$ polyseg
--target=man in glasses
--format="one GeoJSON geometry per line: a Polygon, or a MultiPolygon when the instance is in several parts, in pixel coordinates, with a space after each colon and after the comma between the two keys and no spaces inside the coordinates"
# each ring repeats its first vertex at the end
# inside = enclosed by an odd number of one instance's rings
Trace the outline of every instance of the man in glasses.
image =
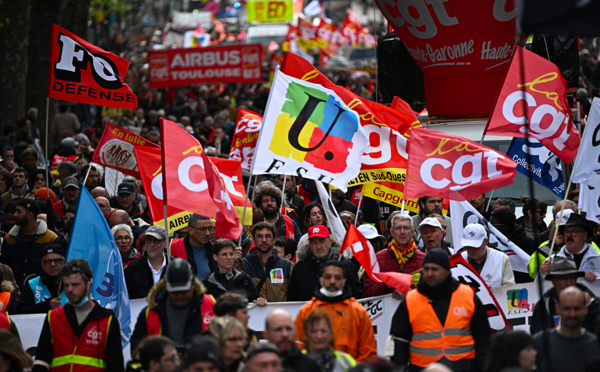
{"type": "Polygon", "coordinates": [[[275,227],[271,224],[267,222],[258,222],[251,227],[251,231],[254,241],[255,247],[247,256],[242,259],[242,270],[250,276],[254,282],[259,293],[259,297],[264,298],[269,302],[284,302],[287,298],[287,290],[293,266],[292,262],[278,256],[277,251],[273,248],[275,239],[275,227]]]}
{"type": "MultiPolygon", "coordinates": [[[[390,224],[390,234],[392,239],[389,243],[387,248],[375,253],[381,272],[398,272],[410,274],[422,268],[422,260],[426,254],[421,252],[413,239],[414,234],[413,221],[411,217],[406,214],[398,213],[391,217],[390,224]]],[[[400,292],[382,283],[378,283],[366,276],[364,282],[364,296],[369,297],[389,293],[393,293],[394,297],[400,299],[403,297],[400,292]]],[[[413,281],[418,281],[418,278],[413,278],[413,281]]]]}
{"type": "MultiPolygon", "coordinates": [[[[574,259],[578,270],[585,272],[584,279],[591,282],[600,277],[600,253],[587,241],[592,235],[592,230],[584,217],[576,213],[571,213],[566,223],[559,226],[559,230],[563,235],[564,245],[556,255],[556,257],[569,257],[574,259]]],[[[547,258],[542,265],[541,270],[543,274],[547,274],[551,271],[552,258],[547,258]]]]}
{"type": "Polygon", "coordinates": [[[171,256],[178,257],[188,261],[192,267],[193,271],[199,280],[202,281],[218,268],[211,251],[212,244],[210,238],[215,230],[215,222],[208,217],[196,214],[192,214],[188,220],[188,233],[186,237],[173,240],[171,244],[171,256]]]}
{"type": "Polygon", "coordinates": [[[145,235],[144,252],[141,257],[131,262],[124,270],[124,274],[129,296],[130,299],[145,298],[150,290],[164,275],[165,268],[167,264],[166,250],[166,231],[164,227],[157,225],[151,225],[146,231],[145,235]]]}
{"type": "Polygon", "coordinates": [[[60,306],[61,297],[64,296],[64,291],[61,287],[61,271],[64,265],[65,259],[65,253],[61,246],[57,244],[50,244],[44,250],[42,258],[42,269],[39,275],[35,276],[30,276],[26,279],[21,292],[21,300],[18,306],[18,312],[21,314],[45,313],[60,306]]]}

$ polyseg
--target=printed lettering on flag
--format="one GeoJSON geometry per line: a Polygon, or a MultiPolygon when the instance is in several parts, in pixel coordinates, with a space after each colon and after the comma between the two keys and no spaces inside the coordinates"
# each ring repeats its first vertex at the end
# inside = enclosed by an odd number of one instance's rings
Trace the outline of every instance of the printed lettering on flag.
{"type": "Polygon", "coordinates": [[[471,223],[478,223],[484,226],[488,232],[488,247],[499,250],[504,253],[509,257],[513,271],[528,273],[527,267],[530,256],[519,247],[512,242],[501,233],[477,211],[476,211],[468,201],[459,202],[450,200],[451,220],[452,227],[453,245],[457,250],[462,248],[461,242],[462,232],[465,227],[471,223]]]}
{"type": "Polygon", "coordinates": [[[488,135],[525,137],[526,130],[525,125],[529,124],[529,133],[567,164],[571,163],[578,150],[580,142],[580,137],[572,121],[572,113],[566,97],[566,82],[557,66],[551,62],[529,51],[517,46],[502,88],[487,123],[486,131],[488,135]],[[527,106],[527,113],[524,112],[523,106],[527,106]],[[524,73],[524,81],[521,80],[524,73]]]}
{"type": "Polygon", "coordinates": [[[538,141],[533,138],[527,139],[528,138],[514,137],[506,154],[517,163],[517,171],[526,176],[531,178],[538,183],[550,190],[561,198],[564,198],[565,184],[562,171],[561,161],[557,156],[545,147],[538,141]],[[530,158],[531,163],[527,162],[530,158]]]}
{"type": "Polygon", "coordinates": [[[123,81],[128,69],[129,64],[126,60],[93,45],[56,24],[51,25],[51,39],[47,97],[59,100],[128,109],[137,109],[137,97],[123,81]]]}
{"type": "Polygon", "coordinates": [[[491,328],[497,331],[509,328],[509,324],[503,311],[492,292],[489,289],[486,284],[476,271],[464,260],[460,253],[450,256],[450,263],[452,276],[461,283],[468,285],[473,289],[482,303],[488,317],[488,320],[491,328]]]}
{"type": "Polygon", "coordinates": [[[246,193],[243,182],[241,162],[235,160],[231,160],[214,157],[210,157],[210,159],[217,168],[220,176],[227,191],[236,211],[240,221],[244,220],[243,225],[247,226],[252,225],[252,205],[250,200],[246,197],[246,193]],[[244,212],[244,204],[246,204],[246,210],[244,219],[242,219],[244,212]]]}
{"type": "Polygon", "coordinates": [[[571,176],[572,183],[577,183],[600,186],[600,99],[594,97],[579,149],[579,154],[575,160],[573,167],[573,172],[571,176]]]}
{"type": "Polygon", "coordinates": [[[232,141],[229,157],[230,159],[240,161],[242,169],[250,171],[252,167],[252,163],[254,156],[263,117],[260,115],[250,110],[240,109],[238,113],[237,121],[232,141]]]}
{"type": "Polygon", "coordinates": [[[140,146],[145,146],[155,148],[159,148],[157,145],[147,140],[128,130],[115,126],[111,123],[107,123],[92,160],[94,162],[118,170],[123,173],[140,179],[140,172],[138,166],[137,159],[134,152],[134,148],[140,146]]]}
{"type": "Polygon", "coordinates": [[[407,133],[411,128],[420,126],[420,124],[414,113],[407,104],[398,103],[395,109],[363,98],[342,87],[335,85],[303,58],[286,52],[282,68],[282,72],[302,80],[321,85],[336,92],[347,106],[359,115],[360,123],[368,134],[370,146],[363,156],[360,175],[356,179],[352,180],[351,185],[361,184],[381,180],[404,183],[407,157],[406,151],[407,141],[407,133]]]}
{"type": "Polygon", "coordinates": [[[366,133],[360,125],[358,116],[355,111],[349,109],[335,92],[322,86],[299,80],[278,71],[270,94],[257,146],[252,174],[263,174],[267,173],[297,175],[329,183],[345,191],[347,183],[358,174],[362,156],[368,146],[366,133]]]}
{"type": "Polygon", "coordinates": [[[408,150],[409,158],[405,189],[405,198],[410,199],[418,198],[422,196],[436,196],[453,200],[467,200],[483,194],[488,191],[512,184],[515,173],[516,163],[505,155],[495,150],[460,137],[422,128],[412,129],[408,150]]]}
{"type": "MultiPolygon", "coordinates": [[[[362,188],[362,195],[368,197],[399,207],[401,207],[404,195],[404,184],[385,181],[381,181],[377,182],[365,183],[362,188]]],[[[405,200],[404,210],[418,213],[420,210],[417,199],[405,200]]]]}
{"type": "Polygon", "coordinates": [[[167,218],[168,226],[165,226],[164,216],[162,178],[161,149],[143,146],[135,147],[135,155],[139,160],[140,178],[146,191],[146,196],[151,217],[155,224],[168,228],[169,235],[182,228],[188,226],[188,220],[192,212],[176,207],[171,204],[167,204],[167,218]]]}
{"type": "Polygon", "coordinates": [[[308,21],[303,18],[298,18],[298,46],[305,51],[317,48],[317,43],[316,39],[317,27],[308,21]]]}

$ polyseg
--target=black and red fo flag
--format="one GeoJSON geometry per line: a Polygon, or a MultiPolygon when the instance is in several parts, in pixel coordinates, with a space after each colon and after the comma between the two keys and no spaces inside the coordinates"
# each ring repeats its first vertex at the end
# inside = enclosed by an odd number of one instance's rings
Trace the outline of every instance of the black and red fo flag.
{"type": "Polygon", "coordinates": [[[87,42],[81,38],[55,24],[52,24],[51,33],[48,92],[48,98],[74,102],[100,105],[119,108],[136,109],[137,105],[137,97],[123,81],[127,71],[129,64],[126,60],[103,50],[87,42]]]}

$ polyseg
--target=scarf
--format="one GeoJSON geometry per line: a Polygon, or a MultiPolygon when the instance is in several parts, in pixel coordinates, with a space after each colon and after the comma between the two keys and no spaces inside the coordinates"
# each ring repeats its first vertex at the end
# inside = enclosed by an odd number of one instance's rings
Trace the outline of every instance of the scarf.
{"type": "Polygon", "coordinates": [[[399,264],[400,270],[402,270],[404,265],[411,259],[414,254],[415,250],[415,244],[414,239],[410,241],[406,249],[401,249],[393,239],[390,244],[390,249],[393,253],[399,264]]]}

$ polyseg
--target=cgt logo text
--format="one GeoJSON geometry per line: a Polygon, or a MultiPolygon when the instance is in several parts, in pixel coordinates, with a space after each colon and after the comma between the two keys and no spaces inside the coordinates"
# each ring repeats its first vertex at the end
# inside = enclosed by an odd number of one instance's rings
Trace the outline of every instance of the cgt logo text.
{"type": "Polygon", "coordinates": [[[91,98],[98,99],[109,100],[117,102],[126,102],[135,103],[136,99],[135,95],[122,92],[114,92],[124,87],[121,81],[118,70],[113,61],[100,54],[93,53],[77,42],[64,34],[59,33],[58,38],[58,43],[60,47],[59,54],[59,59],[54,65],[53,72],[55,79],[64,82],[54,81],[51,88],[53,91],[76,95],[86,95],[91,98]],[[92,87],[87,84],[82,84],[82,70],[88,70],[98,87],[92,87]]]}

